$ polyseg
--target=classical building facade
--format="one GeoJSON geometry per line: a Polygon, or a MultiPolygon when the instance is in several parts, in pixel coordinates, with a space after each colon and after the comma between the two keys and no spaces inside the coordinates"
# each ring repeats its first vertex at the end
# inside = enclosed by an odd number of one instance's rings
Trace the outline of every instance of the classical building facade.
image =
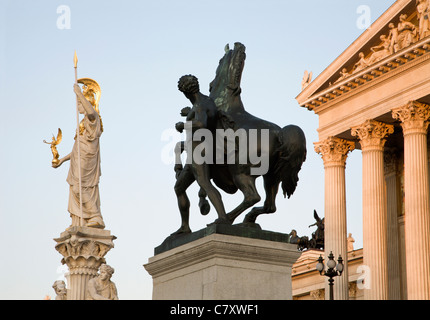
{"type": "MultiPolygon", "coordinates": [[[[315,143],[315,151],[321,155],[325,172],[325,239],[326,257],[331,250],[336,255],[347,256],[346,204],[345,195],[345,166],[348,155],[352,152],[362,152],[363,254],[363,264],[367,269],[366,285],[363,291],[363,299],[430,299],[430,232],[429,153],[428,128],[430,117],[430,36],[430,3],[426,0],[398,0],[312,82],[304,82],[303,90],[296,98],[299,104],[319,116],[319,141],[315,143]]],[[[335,281],[335,299],[349,299],[351,289],[347,268],[340,279],[335,281]]]]}

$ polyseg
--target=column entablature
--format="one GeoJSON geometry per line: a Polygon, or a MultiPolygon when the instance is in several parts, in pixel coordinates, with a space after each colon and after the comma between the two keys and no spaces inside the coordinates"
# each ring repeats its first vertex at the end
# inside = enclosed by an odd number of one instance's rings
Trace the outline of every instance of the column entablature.
{"type": "Polygon", "coordinates": [[[360,126],[353,127],[351,130],[351,134],[359,138],[362,148],[363,152],[375,150],[378,151],[383,151],[386,140],[386,137],[394,132],[394,126],[390,125],[374,120],[368,120],[360,126]]]}
{"type": "Polygon", "coordinates": [[[314,143],[315,147],[315,152],[321,155],[324,163],[324,167],[336,166],[340,166],[345,167],[348,152],[355,150],[355,143],[350,141],[335,137],[330,137],[325,140],[320,142],[314,143]]]}
{"type": "Polygon", "coordinates": [[[402,126],[404,135],[406,136],[410,134],[422,134],[426,135],[428,130],[430,115],[430,106],[424,103],[416,101],[410,101],[409,103],[401,107],[393,109],[392,114],[393,118],[400,121],[402,126]]]}

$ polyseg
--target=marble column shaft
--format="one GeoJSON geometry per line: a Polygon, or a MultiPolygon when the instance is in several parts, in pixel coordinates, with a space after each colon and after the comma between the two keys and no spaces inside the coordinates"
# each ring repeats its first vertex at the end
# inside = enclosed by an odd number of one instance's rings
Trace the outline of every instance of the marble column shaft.
{"type": "Polygon", "coordinates": [[[363,204],[363,264],[370,268],[370,283],[368,283],[368,288],[364,292],[364,296],[366,300],[388,300],[387,247],[387,214],[383,151],[385,143],[385,137],[394,132],[394,127],[383,123],[372,120],[369,120],[360,126],[352,128],[352,135],[358,137],[362,148],[363,204]]]}
{"type": "Polygon", "coordinates": [[[406,258],[407,288],[408,300],[430,300],[430,217],[428,168],[427,141],[427,133],[430,115],[430,106],[416,101],[413,101],[404,106],[393,110],[393,117],[401,121],[404,137],[404,165],[405,175],[404,179],[405,199],[405,236],[406,258]]]}
{"type": "MultiPolygon", "coordinates": [[[[325,172],[325,234],[325,254],[326,260],[331,250],[337,259],[340,254],[345,261],[347,261],[347,232],[346,213],[345,168],[347,153],[355,149],[355,143],[334,137],[330,137],[324,141],[315,144],[315,151],[323,156],[325,172]]],[[[341,277],[336,278],[334,285],[334,300],[348,300],[348,270],[346,262],[345,269],[341,277]]],[[[326,300],[328,298],[329,291],[326,283],[326,300]]]]}

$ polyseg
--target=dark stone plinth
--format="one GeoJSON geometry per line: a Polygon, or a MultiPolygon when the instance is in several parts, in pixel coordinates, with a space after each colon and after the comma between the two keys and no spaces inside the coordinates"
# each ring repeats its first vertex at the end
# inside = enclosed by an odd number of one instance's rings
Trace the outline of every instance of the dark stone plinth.
{"type": "Polygon", "coordinates": [[[289,235],[275,232],[262,230],[258,224],[240,224],[236,225],[214,224],[203,229],[192,233],[186,234],[173,235],[166,238],[162,244],[154,249],[154,254],[157,255],[183,245],[197,240],[213,234],[218,234],[263,240],[286,243],[289,243],[289,235]]]}

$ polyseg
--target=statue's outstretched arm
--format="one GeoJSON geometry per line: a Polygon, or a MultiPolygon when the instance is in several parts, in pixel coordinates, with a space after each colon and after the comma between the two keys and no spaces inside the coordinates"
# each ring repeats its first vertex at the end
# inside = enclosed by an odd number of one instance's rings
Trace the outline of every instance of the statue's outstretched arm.
{"type": "Polygon", "coordinates": [[[60,159],[59,159],[58,163],[53,163],[52,166],[53,168],[57,168],[61,166],[65,161],[69,161],[71,157],[71,153],[70,153],[64,157],[60,159]]]}
{"type": "Polygon", "coordinates": [[[74,91],[76,94],[77,98],[81,103],[84,108],[85,112],[88,117],[88,118],[90,121],[94,121],[98,115],[96,110],[95,110],[91,104],[84,96],[78,84],[74,84],[74,91]]]}

